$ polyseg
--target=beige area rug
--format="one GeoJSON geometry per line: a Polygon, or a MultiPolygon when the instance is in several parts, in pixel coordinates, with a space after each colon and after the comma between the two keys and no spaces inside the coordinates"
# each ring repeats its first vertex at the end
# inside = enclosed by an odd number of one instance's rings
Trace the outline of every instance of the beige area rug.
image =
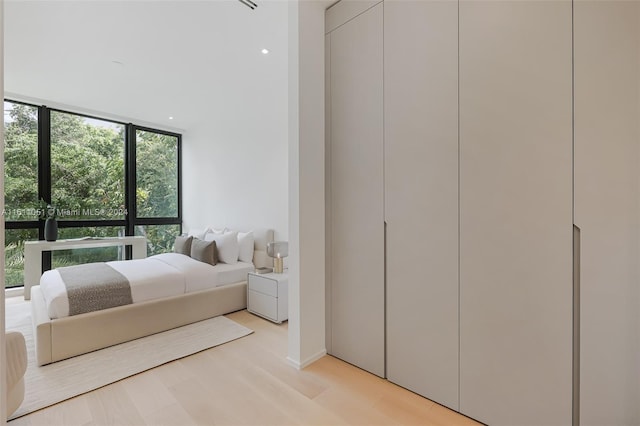
{"type": "Polygon", "coordinates": [[[15,413],[11,416],[10,420],[57,403],[166,363],[239,338],[253,333],[253,331],[223,316],[217,317],[72,358],[40,367],[36,366],[30,308],[30,302],[22,301],[7,301],[6,306],[6,329],[23,332],[27,343],[28,366],[25,378],[25,400],[15,413]]]}

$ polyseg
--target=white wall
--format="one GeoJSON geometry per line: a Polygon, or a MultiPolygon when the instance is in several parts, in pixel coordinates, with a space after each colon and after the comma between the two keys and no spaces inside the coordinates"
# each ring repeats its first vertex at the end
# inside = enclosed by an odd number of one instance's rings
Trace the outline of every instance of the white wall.
{"type": "Polygon", "coordinates": [[[273,228],[276,232],[276,239],[288,240],[288,210],[287,131],[286,68],[280,81],[276,82],[272,88],[273,93],[260,98],[259,104],[263,111],[259,114],[236,114],[189,131],[183,134],[182,163],[183,224],[185,230],[210,226],[249,230],[255,228],[273,228]]]}
{"type": "MultiPolygon", "coordinates": [[[[5,424],[6,420],[6,366],[5,332],[5,296],[4,291],[0,291],[0,329],[1,331],[0,336],[0,424],[5,424]]],[[[4,93],[4,52],[3,48],[4,42],[3,22],[4,22],[3,14],[4,2],[0,0],[0,40],[0,93],[4,93]]],[[[0,282],[4,288],[5,275],[4,262],[4,221],[0,221],[0,282]]],[[[4,162],[0,162],[0,190],[2,191],[0,197],[0,210],[4,210],[4,162]]],[[[3,126],[0,126],[0,154],[0,158],[4,158],[4,145],[3,126]]]]}
{"type": "MultiPolygon", "coordinates": [[[[214,59],[225,62],[218,65],[222,69],[236,66],[235,72],[221,79],[219,75],[212,75],[210,84],[200,83],[202,93],[209,93],[210,104],[203,107],[196,124],[187,128],[182,139],[183,155],[182,164],[183,224],[185,230],[210,226],[247,230],[258,228],[271,228],[276,231],[275,239],[288,240],[288,172],[287,168],[288,126],[288,69],[287,8],[285,2],[270,2],[253,17],[257,18],[270,10],[269,23],[264,33],[254,37],[256,46],[268,48],[270,52],[255,60],[253,50],[250,56],[257,64],[255,69],[246,69],[246,53],[239,51],[237,57],[214,59]],[[220,108],[221,97],[225,106],[220,108]]],[[[216,54],[213,50],[201,53],[216,58],[216,54]]],[[[237,41],[229,40],[232,46],[237,41]]]]}
{"type": "Polygon", "coordinates": [[[290,256],[289,263],[289,341],[288,358],[292,364],[299,368],[303,368],[325,354],[325,240],[324,107],[324,12],[330,1],[294,1],[289,2],[289,221],[290,256]]]}
{"type": "Polygon", "coordinates": [[[299,369],[325,354],[325,285],[324,262],[325,255],[324,174],[324,11],[332,1],[292,1],[288,5],[288,56],[281,66],[279,77],[268,86],[255,87],[259,94],[253,104],[244,106],[246,113],[212,118],[211,122],[190,130],[183,135],[183,213],[185,229],[202,227],[210,225],[242,228],[269,227],[275,229],[277,239],[288,240],[290,244],[289,269],[289,338],[288,360],[299,369]]]}
{"type": "MultiPolygon", "coordinates": [[[[183,193],[183,221],[185,230],[210,226],[249,230],[255,228],[273,228],[276,232],[276,239],[287,240],[288,231],[287,108],[287,67],[286,32],[283,31],[282,43],[278,46],[270,46],[272,52],[264,57],[276,71],[270,74],[272,78],[257,75],[255,81],[247,81],[252,99],[229,99],[229,110],[211,115],[210,120],[205,121],[183,133],[182,187],[183,193]]],[[[281,19],[286,26],[286,15],[281,19]]]]}

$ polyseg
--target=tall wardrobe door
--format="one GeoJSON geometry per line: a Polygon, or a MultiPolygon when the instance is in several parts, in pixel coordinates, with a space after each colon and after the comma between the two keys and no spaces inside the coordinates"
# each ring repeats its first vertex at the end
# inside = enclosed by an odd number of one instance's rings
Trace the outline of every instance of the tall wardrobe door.
{"type": "Polygon", "coordinates": [[[572,1],[464,1],[460,3],[460,401],[460,412],[493,426],[506,425],[570,425],[572,420],[572,224],[572,1]]]}
{"type": "Polygon", "coordinates": [[[581,330],[580,425],[640,425],[640,413],[638,409],[640,368],[637,342],[638,338],[637,302],[638,290],[639,173],[638,166],[639,116],[639,75],[640,3],[626,1],[575,1],[574,6],[575,109],[575,223],[581,230],[581,279],[580,300],[581,330]]]}
{"type": "Polygon", "coordinates": [[[330,32],[331,161],[331,325],[331,354],[380,376],[384,376],[384,223],[383,200],[383,121],[382,51],[383,14],[381,3],[330,32]]]}
{"type": "Polygon", "coordinates": [[[385,214],[387,225],[387,374],[389,380],[451,408],[458,409],[458,100],[457,93],[458,51],[458,6],[456,1],[388,1],[384,3],[385,95],[385,214]]]}

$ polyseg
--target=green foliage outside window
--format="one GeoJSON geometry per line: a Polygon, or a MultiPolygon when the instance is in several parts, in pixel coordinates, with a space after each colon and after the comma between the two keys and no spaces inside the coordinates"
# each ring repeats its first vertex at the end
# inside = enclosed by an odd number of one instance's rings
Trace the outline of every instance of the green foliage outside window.
{"type": "MultiPolygon", "coordinates": [[[[52,251],[52,267],[57,267],[96,262],[116,260],[124,259],[124,254],[121,247],[108,247],[76,249],[52,251]]],[[[124,228],[118,227],[84,227],[80,228],[63,228],[59,230],[59,239],[68,239],[81,238],[86,236],[101,237],[115,237],[124,235],[124,228]]]]}
{"type": "Polygon", "coordinates": [[[38,168],[37,155],[38,146],[37,109],[33,107],[19,104],[12,104],[11,111],[5,111],[5,144],[4,148],[5,164],[5,212],[4,217],[6,221],[36,220],[38,216],[36,212],[39,206],[37,173],[38,168]]]}
{"type": "Polygon", "coordinates": [[[89,219],[95,220],[102,219],[111,220],[124,218],[125,202],[124,176],[125,172],[124,160],[125,156],[124,125],[116,125],[106,127],[96,120],[97,125],[80,116],[55,111],[51,112],[51,155],[52,201],[62,213],[59,219],[64,220],[65,212],[70,220],[89,219]]]}
{"type": "MultiPolygon", "coordinates": [[[[122,125],[51,110],[51,179],[52,199],[47,201],[57,206],[58,220],[124,220],[128,214],[125,204],[125,147],[124,138],[126,127],[122,125]]],[[[38,111],[36,107],[14,103],[5,102],[5,221],[38,221],[39,198],[38,193],[38,111]]],[[[137,218],[178,217],[178,158],[176,137],[147,131],[136,131],[137,218]]],[[[5,231],[6,287],[23,285],[24,259],[24,241],[38,239],[37,228],[25,229],[10,229],[5,231]]],[[[136,235],[145,235],[148,240],[148,255],[172,251],[173,240],[180,230],[180,225],[149,225],[136,227],[136,235]]],[[[53,252],[53,267],[96,261],[114,260],[122,254],[115,248],[53,252]]],[[[117,226],[99,226],[101,227],[60,228],[59,238],[104,237],[124,235],[124,228],[117,226]]]]}
{"type": "Polygon", "coordinates": [[[11,229],[5,231],[5,285],[8,289],[10,287],[22,286],[24,281],[24,241],[29,240],[38,240],[38,229],[11,229]]]}
{"type": "Polygon", "coordinates": [[[136,135],[137,213],[137,217],[177,217],[178,212],[177,195],[178,176],[177,161],[177,137],[145,131],[137,131],[136,135]]]}
{"type": "Polygon", "coordinates": [[[174,251],[173,250],[173,245],[176,237],[180,232],[180,225],[148,225],[146,226],[136,226],[135,234],[138,235],[146,236],[147,240],[147,256],[174,251]]]}

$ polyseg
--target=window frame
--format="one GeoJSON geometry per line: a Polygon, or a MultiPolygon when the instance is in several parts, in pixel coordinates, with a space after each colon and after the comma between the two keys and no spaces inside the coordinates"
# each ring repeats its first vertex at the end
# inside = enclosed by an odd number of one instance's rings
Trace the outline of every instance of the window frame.
{"type": "MultiPolygon", "coordinates": [[[[51,200],[52,193],[51,158],[51,112],[63,113],[112,123],[124,126],[124,201],[127,212],[124,219],[98,219],[58,220],[58,228],[109,227],[124,227],[126,236],[135,236],[135,227],[139,225],[179,225],[179,232],[182,232],[182,134],[153,128],[87,114],[55,108],[50,108],[45,105],[37,105],[6,98],[3,101],[37,108],[37,127],[38,131],[37,142],[37,165],[38,199],[51,200]],[[177,216],[171,217],[138,218],[136,208],[137,204],[136,195],[136,130],[166,135],[177,138],[177,216]]],[[[5,221],[5,229],[38,229],[38,240],[44,240],[44,220],[33,220],[31,221],[5,221]]],[[[51,252],[44,252],[42,260],[42,271],[51,270],[51,252]]],[[[126,259],[132,259],[131,247],[127,247],[126,254],[126,259]]]]}

